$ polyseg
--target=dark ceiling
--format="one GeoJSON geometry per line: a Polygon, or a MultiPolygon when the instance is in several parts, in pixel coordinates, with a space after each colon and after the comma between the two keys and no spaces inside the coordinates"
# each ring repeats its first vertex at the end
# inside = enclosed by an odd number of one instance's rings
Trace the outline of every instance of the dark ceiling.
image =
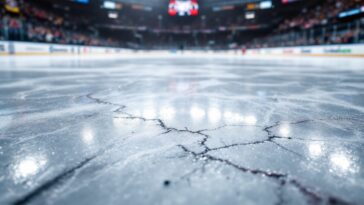
{"type": "MultiPolygon", "coordinates": [[[[200,0],[199,3],[204,5],[206,6],[225,5],[243,4],[251,2],[256,2],[261,1],[263,0],[200,0]]],[[[117,1],[125,3],[142,4],[152,6],[161,6],[166,4],[169,0],[117,0],[117,1]]]]}

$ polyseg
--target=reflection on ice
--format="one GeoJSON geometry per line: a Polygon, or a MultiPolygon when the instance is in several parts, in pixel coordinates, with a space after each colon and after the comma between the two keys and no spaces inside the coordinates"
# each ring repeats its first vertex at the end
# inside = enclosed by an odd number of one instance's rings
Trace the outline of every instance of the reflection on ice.
{"type": "Polygon", "coordinates": [[[16,174],[21,177],[25,177],[36,174],[38,170],[38,165],[35,159],[31,158],[29,158],[21,161],[20,162],[18,165],[16,174]]]}
{"type": "Polygon", "coordinates": [[[242,123],[248,125],[256,125],[257,121],[257,119],[255,115],[250,115],[244,116],[238,113],[236,113],[229,111],[225,111],[224,114],[223,113],[225,123],[230,123],[237,124],[242,123]]]}
{"type": "Polygon", "coordinates": [[[174,107],[169,106],[165,106],[161,108],[159,112],[160,117],[165,120],[173,120],[175,117],[176,111],[174,107]]]}
{"type": "MultiPolygon", "coordinates": [[[[134,110],[129,112],[134,116],[142,117],[146,119],[154,119],[159,118],[165,121],[172,121],[178,119],[178,115],[182,115],[189,114],[189,120],[195,123],[199,123],[205,120],[209,123],[214,124],[220,123],[220,122],[228,124],[235,124],[256,125],[258,120],[254,114],[245,115],[245,116],[239,113],[221,109],[217,106],[213,105],[206,109],[204,105],[194,104],[186,110],[190,113],[185,113],[185,109],[178,109],[172,104],[163,104],[160,106],[155,106],[156,103],[153,102],[143,106],[142,108],[142,112],[139,110],[134,110]]],[[[121,128],[122,126],[122,120],[114,119],[113,122],[115,126],[121,128]]]]}
{"type": "Polygon", "coordinates": [[[14,167],[14,180],[17,181],[21,181],[35,175],[39,172],[42,167],[44,167],[47,162],[47,161],[44,157],[40,156],[30,156],[26,157],[17,162],[16,163],[14,167]]]}
{"type": "Polygon", "coordinates": [[[92,144],[94,141],[94,132],[91,128],[87,127],[85,127],[84,129],[83,127],[82,134],[82,141],[86,144],[92,144]]]}
{"type": "Polygon", "coordinates": [[[315,142],[311,143],[308,146],[309,153],[311,157],[316,158],[322,156],[323,152],[323,145],[319,143],[315,142]]]}
{"type": "Polygon", "coordinates": [[[208,116],[209,122],[214,123],[216,123],[220,121],[221,119],[221,111],[219,109],[215,108],[210,108],[208,112],[208,116]]]}
{"type": "Polygon", "coordinates": [[[253,115],[248,115],[250,116],[246,116],[244,119],[245,124],[251,125],[255,125],[257,122],[257,118],[253,115]]]}
{"type": "Polygon", "coordinates": [[[244,121],[244,117],[237,113],[231,112],[229,111],[225,111],[224,114],[224,119],[226,123],[242,123],[244,121]]]}
{"type": "Polygon", "coordinates": [[[205,117],[206,113],[203,109],[197,106],[192,106],[190,110],[190,114],[193,121],[200,121],[205,117]]]}
{"type": "Polygon", "coordinates": [[[289,137],[290,133],[290,126],[287,124],[283,124],[285,125],[281,125],[279,129],[279,132],[282,137],[289,137]]]}
{"type": "Polygon", "coordinates": [[[343,175],[352,173],[356,173],[358,170],[357,164],[355,162],[354,157],[349,154],[349,153],[344,152],[340,151],[342,152],[337,152],[330,155],[330,171],[340,175],[343,175]]]}

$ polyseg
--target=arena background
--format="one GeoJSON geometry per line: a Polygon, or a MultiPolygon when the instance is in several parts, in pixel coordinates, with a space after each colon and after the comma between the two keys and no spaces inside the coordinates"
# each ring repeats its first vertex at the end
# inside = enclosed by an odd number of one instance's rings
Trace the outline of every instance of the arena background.
{"type": "Polygon", "coordinates": [[[119,205],[217,205],[224,204],[265,205],[306,204],[311,205],[364,204],[364,0],[29,0],[0,0],[0,205],[119,205]]]}

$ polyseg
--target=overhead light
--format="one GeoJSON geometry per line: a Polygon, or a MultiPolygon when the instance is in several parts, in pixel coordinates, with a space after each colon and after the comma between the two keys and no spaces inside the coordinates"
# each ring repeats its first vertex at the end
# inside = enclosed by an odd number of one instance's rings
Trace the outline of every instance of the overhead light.
{"type": "Polygon", "coordinates": [[[103,6],[104,8],[109,9],[115,9],[116,7],[116,3],[112,1],[104,1],[103,6]]]}
{"type": "Polygon", "coordinates": [[[260,9],[268,9],[272,8],[272,1],[263,1],[261,2],[260,3],[260,7],[259,5],[260,9]]]}
{"type": "Polygon", "coordinates": [[[114,19],[118,18],[118,13],[114,12],[109,12],[108,15],[109,18],[114,19]]]}
{"type": "Polygon", "coordinates": [[[356,8],[358,9],[354,9],[347,11],[346,11],[339,13],[339,18],[342,18],[350,16],[357,15],[361,13],[362,13],[362,8],[356,8]]]}
{"type": "Polygon", "coordinates": [[[255,17],[255,13],[253,12],[249,12],[245,14],[245,18],[248,19],[254,19],[255,17]]]}

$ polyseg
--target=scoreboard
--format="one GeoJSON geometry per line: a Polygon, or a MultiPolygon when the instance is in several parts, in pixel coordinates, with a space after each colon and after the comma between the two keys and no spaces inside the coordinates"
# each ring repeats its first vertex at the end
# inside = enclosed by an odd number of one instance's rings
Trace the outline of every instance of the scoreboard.
{"type": "Polygon", "coordinates": [[[199,12],[199,6],[197,0],[170,0],[168,8],[168,12],[170,16],[197,16],[199,12]]]}

